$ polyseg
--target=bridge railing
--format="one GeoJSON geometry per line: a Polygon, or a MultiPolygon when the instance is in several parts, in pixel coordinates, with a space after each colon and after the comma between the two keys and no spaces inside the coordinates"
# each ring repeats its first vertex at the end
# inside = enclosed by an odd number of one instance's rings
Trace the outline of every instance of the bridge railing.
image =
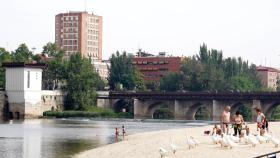
{"type": "Polygon", "coordinates": [[[271,100],[271,99],[280,101],[280,92],[229,92],[178,92],[118,92],[110,91],[108,97],[111,98],[119,98],[117,99],[124,98],[133,98],[148,99],[152,99],[156,98],[161,99],[192,99],[217,100],[222,99],[220,100],[230,99],[249,100],[247,99],[254,100],[271,100]]]}

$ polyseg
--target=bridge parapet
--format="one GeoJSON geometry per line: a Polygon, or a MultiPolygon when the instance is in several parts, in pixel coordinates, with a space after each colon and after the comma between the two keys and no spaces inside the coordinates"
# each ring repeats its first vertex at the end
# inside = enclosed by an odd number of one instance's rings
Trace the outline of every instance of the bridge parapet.
{"type": "Polygon", "coordinates": [[[127,99],[131,98],[144,99],[164,99],[191,100],[199,99],[202,100],[235,100],[233,99],[242,100],[272,100],[272,99],[276,100],[280,100],[280,92],[238,92],[240,93],[234,92],[204,92],[109,92],[109,96],[108,97],[112,99],[127,99]]]}
{"type": "Polygon", "coordinates": [[[250,109],[251,109],[254,121],[256,116],[255,109],[257,107],[263,110],[263,112],[267,115],[271,114],[273,109],[280,104],[280,92],[244,92],[240,93],[234,92],[220,92],[216,93],[208,92],[109,92],[104,95],[99,95],[98,98],[101,107],[114,108],[115,104],[116,103],[121,100],[134,100],[134,112],[135,118],[152,118],[155,106],[159,102],[167,104],[169,109],[174,113],[175,119],[193,119],[197,111],[200,107],[204,107],[211,113],[211,117],[214,121],[218,121],[223,110],[225,106],[232,106],[232,115],[242,106],[244,105],[250,109]]]}

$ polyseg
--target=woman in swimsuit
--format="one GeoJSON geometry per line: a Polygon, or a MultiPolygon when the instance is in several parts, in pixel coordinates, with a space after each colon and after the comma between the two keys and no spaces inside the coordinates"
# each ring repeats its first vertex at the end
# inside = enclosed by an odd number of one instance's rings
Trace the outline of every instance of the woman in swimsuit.
{"type": "Polygon", "coordinates": [[[236,111],[236,113],[233,118],[234,126],[233,124],[234,130],[234,136],[237,136],[237,131],[238,133],[238,135],[241,136],[242,125],[244,122],[243,116],[241,115],[239,111],[236,111]]]}

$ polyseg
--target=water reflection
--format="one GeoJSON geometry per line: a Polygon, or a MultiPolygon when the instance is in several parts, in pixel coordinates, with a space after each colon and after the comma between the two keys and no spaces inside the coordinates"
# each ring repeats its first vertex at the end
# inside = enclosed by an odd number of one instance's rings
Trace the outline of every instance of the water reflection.
{"type": "Polygon", "coordinates": [[[40,120],[27,120],[23,122],[13,122],[13,124],[6,123],[0,124],[0,158],[66,158],[83,151],[105,145],[113,142],[114,138],[114,128],[125,125],[128,133],[131,134],[141,132],[157,130],[163,129],[178,128],[184,127],[188,125],[188,123],[161,123],[145,122],[123,121],[96,121],[88,119],[42,119],[40,120]]]}

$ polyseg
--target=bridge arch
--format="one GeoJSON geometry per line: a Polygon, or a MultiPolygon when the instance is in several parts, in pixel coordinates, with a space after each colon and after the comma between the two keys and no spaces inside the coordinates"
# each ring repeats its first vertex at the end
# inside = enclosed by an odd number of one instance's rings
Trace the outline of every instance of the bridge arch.
{"type": "Polygon", "coordinates": [[[123,112],[124,108],[125,110],[125,112],[129,112],[133,113],[133,100],[131,99],[118,99],[114,101],[112,107],[114,111],[115,112],[120,113],[118,112],[123,112]]]}
{"type": "Polygon", "coordinates": [[[189,120],[195,120],[204,119],[202,118],[196,117],[198,113],[199,112],[204,111],[207,116],[206,118],[210,119],[211,121],[212,119],[212,109],[213,111],[212,107],[211,107],[204,103],[200,102],[196,103],[194,103],[194,104],[190,106],[186,113],[186,119],[189,120]]]}
{"type": "Polygon", "coordinates": [[[170,104],[170,102],[157,101],[153,103],[148,106],[148,109],[147,107],[145,114],[146,112],[146,116],[150,116],[150,118],[154,118],[154,115],[156,111],[160,109],[164,109],[171,114],[171,119],[175,118],[174,117],[174,109],[173,105],[175,104],[170,104]]]}
{"type": "Polygon", "coordinates": [[[277,101],[273,102],[270,104],[264,106],[266,106],[264,110],[263,111],[263,112],[268,119],[275,119],[273,118],[272,118],[275,113],[273,112],[275,112],[277,107],[280,105],[280,101],[277,101]]]}

